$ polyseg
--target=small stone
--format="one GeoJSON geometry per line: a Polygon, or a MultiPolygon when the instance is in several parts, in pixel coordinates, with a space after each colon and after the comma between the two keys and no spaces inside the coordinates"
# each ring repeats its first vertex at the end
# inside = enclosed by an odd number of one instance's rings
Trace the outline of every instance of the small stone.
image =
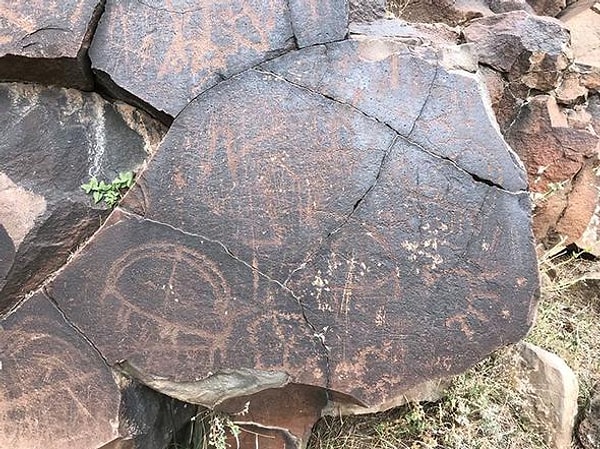
{"type": "Polygon", "coordinates": [[[581,81],[579,73],[573,72],[566,72],[563,78],[555,93],[557,102],[566,105],[572,105],[584,101],[587,96],[588,91],[581,81]]]}
{"type": "Polygon", "coordinates": [[[570,449],[575,417],[577,413],[578,383],[576,375],[560,357],[529,343],[524,342],[517,345],[517,351],[521,358],[523,374],[531,388],[531,394],[535,396],[530,405],[537,419],[538,429],[551,449],[570,449]]]}

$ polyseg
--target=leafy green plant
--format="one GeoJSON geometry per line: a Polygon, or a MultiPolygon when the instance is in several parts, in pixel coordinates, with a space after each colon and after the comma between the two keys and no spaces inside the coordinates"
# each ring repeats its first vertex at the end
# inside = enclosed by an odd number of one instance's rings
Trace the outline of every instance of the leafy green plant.
{"type": "Polygon", "coordinates": [[[134,181],[134,174],[131,170],[127,172],[121,172],[110,184],[103,181],[98,181],[95,176],[90,179],[88,183],[81,185],[86,194],[91,195],[96,205],[103,200],[108,207],[113,208],[119,201],[122,197],[123,193],[133,185],[134,181]]]}

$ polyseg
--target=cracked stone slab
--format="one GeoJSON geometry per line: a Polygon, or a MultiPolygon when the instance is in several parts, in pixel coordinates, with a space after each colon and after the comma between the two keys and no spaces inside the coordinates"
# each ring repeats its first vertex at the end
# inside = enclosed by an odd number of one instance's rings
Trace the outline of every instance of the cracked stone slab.
{"type": "Polygon", "coordinates": [[[175,397],[211,406],[243,394],[254,394],[278,384],[297,383],[329,388],[339,400],[374,406],[392,401],[417,384],[462,371],[500,346],[519,340],[531,326],[537,299],[537,264],[531,235],[530,206],[523,168],[492,124],[489,103],[477,78],[467,71],[445,69],[438,53],[395,43],[383,38],[310,47],[236,76],[201,94],[177,117],[151,162],[110,220],[48,286],[51,296],[110,362],[124,366],[141,381],[175,397]],[[224,383],[223,394],[207,399],[207,387],[224,383]],[[455,127],[467,129],[458,137],[455,127]]]}
{"type": "Polygon", "coordinates": [[[465,71],[446,69],[439,60],[449,52],[437,52],[428,48],[414,47],[385,38],[366,38],[314,47],[285,55],[262,66],[293,83],[352,106],[391,128],[437,156],[451,160],[467,172],[511,191],[517,191],[526,189],[526,181],[520,169],[520,163],[499,132],[481,80],[475,75],[465,71]],[[488,148],[499,148],[492,152],[488,148]]]}
{"type": "Polygon", "coordinates": [[[42,2],[30,1],[24,2],[5,0],[0,2],[0,80],[38,82],[44,84],[53,84],[85,90],[93,90],[93,81],[86,55],[94,29],[100,14],[103,2],[98,0],[66,0],[58,2],[42,2]]]}
{"type": "Polygon", "coordinates": [[[62,265],[74,249],[100,226],[101,219],[107,216],[109,211],[99,205],[95,207],[79,186],[94,176],[109,181],[121,171],[136,170],[147,159],[162,136],[163,128],[144,114],[128,106],[109,103],[96,94],[82,93],[77,90],[18,84],[0,84],[0,127],[4,132],[4,137],[0,142],[0,223],[11,241],[13,255],[1,261],[2,273],[0,280],[0,313],[10,307],[22,296],[39,285],[41,281],[62,265]]]}
{"type": "Polygon", "coordinates": [[[223,245],[208,238],[183,232],[166,225],[117,210],[103,228],[77,257],[66,267],[47,289],[64,312],[96,345],[111,365],[119,365],[123,371],[155,389],[185,401],[212,407],[230,397],[255,393],[266,388],[280,387],[291,381],[325,386],[325,363],[312,331],[305,323],[300,305],[283,286],[270,280],[230,254],[223,245]]]}
{"type": "Polygon", "coordinates": [[[224,79],[299,46],[303,46],[343,39],[347,32],[348,21],[347,0],[309,1],[289,0],[205,0],[194,2],[183,0],[170,1],[154,0],[108,0],[90,51],[93,69],[106,88],[118,97],[135,98],[156,111],[174,117],[195,97],[224,79]]]}
{"type": "Polygon", "coordinates": [[[0,447],[15,449],[93,449],[126,443],[130,449],[163,449],[167,446],[172,430],[181,427],[192,415],[191,407],[160,395],[144,386],[114,374],[96,351],[64,318],[43,293],[39,292],[30,298],[14,312],[0,320],[0,447]],[[173,421],[164,419],[168,408],[172,411],[173,421]]]}
{"type": "Polygon", "coordinates": [[[486,348],[499,347],[519,340],[531,323],[531,298],[537,288],[534,253],[522,249],[531,247],[530,222],[530,205],[527,193],[511,194],[475,180],[467,174],[458,172],[453,165],[430,156],[406,140],[398,140],[387,157],[378,182],[341,231],[332,236],[308,262],[290,278],[288,286],[304,304],[306,317],[316,329],[321,329],[323,342],[329,349],[331,373],[330,388],[361,398],[368,397],[369,405],[387,401],[395,389],[404,391],[426,380],[457,374],[478,360],[486,348]]]}

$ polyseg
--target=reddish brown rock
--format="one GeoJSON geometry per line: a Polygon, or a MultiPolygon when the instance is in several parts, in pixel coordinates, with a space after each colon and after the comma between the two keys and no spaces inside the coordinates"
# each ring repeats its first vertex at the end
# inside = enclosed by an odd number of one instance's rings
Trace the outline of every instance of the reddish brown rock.
{"type": "Polygon", "coordinates": [[[585,130],[569,128],[566,117],[559,109],[553,97],[540,95],[533,98],[523,106],[517,118],[506,134],[507,140],[524,162],[528,172],[531,191],[545,193],[555,184],[571,180],[581,169],[586,161],[596,155],[599,140],[597,136],[585,130]]]}
{"type": "Polygon", "coordinates": [[[523,11],[515,11],[475,20],[463,30],[466,41],[475,43],[479,61],[507,74],[510,81],[519,81],[531,88],[543,91],[552,90],[559,85],[561,74],[569,65],[572,57],[569,45],[569,32],[561,22],[552,18],[533,16],[523,11]]]}
{"type": "Polygon", "coordinates": [[[182,110],[194,97],[225,79],[294,48],[343,39],[347,32],[348,13],[346,0],[320,1],[279,0],[252,2],[244,0],[205,0],[192,4],[182,0],[171,2],[156,0],[133,1],[127,0],[108,1],[90,50],[93,69],[106,89],[118,98],[125,98],[151,109],[164,120],[168,121],[182,110]]]}
{"type": "Polygon", "coordinates": [[[14,249],[12,255],[2,262],[2,277],[0,281],[0,313],[13,305],[21,297],[37,287],[42,281],[63,264],[74,250],[101,225],[101,220],[110,213],[105,206],[94,204],[79,186],[95,176],[110,182],[120,171],[134,170],[141,166],[160,139],[162,128],[142,114],[128,106],[108,103],[96,94],[85,94],[74,90],[42,87],[38,85],[0,84],[0,128],[7,131],[0,143],[0,223],[10,238],[14,249]]]}
{"type": "Polygon", "coordinates": [[[373,405],[388,402],[419,383],[462,371],[498,347],[522,338],[531,324],[537,291],[537,266],[530,233],[530,207],[523,169],[499,134],[477,77],[470,72],[446,68],[439,61],[443,52],[408,47],[390,39],[377,38],[315,46],[288,55],[223,82],[198,97],[178,116],[155,156],[119,210],[47,288],[62,310],[108,359],[144,383],[171,396],[212,407],[231,399],[294,383],[332,390],[337,400],[373,405]]]}
{"type": "Polygon", "coordinates": [[[156,393],[145,387],[114,374],[94,347],[72,326],[43,293],[37,293],[17,309],[0,320],[0,447],[15,449],[95,449],[107,447],[125,447],[135,449],[164,449],[170,441],[172,431],[177,429],[191,417],[191,408],[156,393]],[[170,412],[171,420],[165,420],[165,415],[170,412]]]}
{"type": "Polygon", "coordinates": [[[279,389],[268,389],[254,395],[240,397],[228,400],[217,407],[217,411],[223,411],[229,414],[236,423],[244,429],[240,435],[240,447],[281,448],[304,448],[308,442],[313,426],[321,416],[321,411],[328,403],[328,396],[325,390],[305,385],[291,384],[279,389]]]}
{"type": "Polygon", "coordinates": [[[66,0],[58,2],[43,2],[29,1],[25,2],[3,1],[0,7],[0,81],[25,81],[52,84],[88,90],[93,89],[93,81],[87,59],[87,51],[102,8],[102,2],[98,0],[66,0]]]}
{"type": "Polygon", "coordinates": [[[573,181],[571,190],[568,197],[568,201],[567,205],[556,224],[555,231],[568,239],[567,244],[574,242],[579,244],[583,248],[592,248],[598,245],[598,236],[592,240],[588,236],[583,237],[593,218],[595,210],[598,204],[600,181],[596,175],[597,161],[589,161],[579,172],[573,181]]]}

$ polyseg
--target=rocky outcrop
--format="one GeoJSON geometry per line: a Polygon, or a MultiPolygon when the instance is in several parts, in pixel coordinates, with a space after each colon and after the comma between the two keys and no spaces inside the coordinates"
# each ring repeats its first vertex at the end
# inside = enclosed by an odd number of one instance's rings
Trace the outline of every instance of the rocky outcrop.
{"type": "Polygon", "coordinates": [[[464,35],[467,42],[474,42],[479,62],[506,74],[511,82],[517,81],[530,88],[542,91],[549,91],[559,86],[562,72],[568,67],[573,57],[569,45],[569,32],[561,22],[552,18],[532,16],[524,11],[514,11],[472,21],[464,30],[464,35]]]}
{"type": "Polygon", "coordinates": [[[0,81],[27,81],[45,84],[54,84],[86,90],[91,90],[94,84],[87,60],[87,52],[104,3],[99,0],[65,0],[58,2],[13,2],[0,8],[0,81]]]}
{"type": "Polygon", "coordinates": [[[369,405],[388,402],[423,381],[460,372],[496,348],[519,339],[530,326],[537,287],[535,258],[529,232],[529,206],[525,176],[519,163],[495,127],[478,78],[426,48],[410,47],[391,39],[366,37],[309,48],[288,54],[219,84],[194,100],[176,120],[138,184],[96,236],[47,287],[50,297],[111,363],[156,390],[185,401],[213,407],[233,398],[297,383],[335,391],[337,400],[369,405]],[[90,277],[92,265],[106,268],[90,277]]]}
{"type": "Polygon", "coordinates": [[[1,262],[4,275],[0,281],[0,311],[5,311],[24,295],[37,287],[47,277],[65,263],[70,254],[99,227],[109,211],[104,207],[94,205],[79,186],[94,176],[111,181],[120,171],[137,170],[149,156],[159,141],[164,129],[146,116],[128,106],[108,103],[96,94],[86,94],[73,90],[18,84],[0,84],[0,123],[6,134],[0,143],[0,223],[3,228],[7,258],[1,262]]]}
{"type": "MultiPolygon", "coordinates": [[[[520,339],[532,324],[537,298],[537,266],[532,242],[527,173],[499,131],[473,55],[477,52],[498,76],[497,105],[508,92],[502,85],[551,90],[564,85],[562,99],[578,104],[561,74],[570,62],[565,29],[556,20],[532,18],[522,11],[481,19],[466,28],[467,44],[461,44],[460,30],[445,25],[413,24],[392,20],[350,26],[346,1],[176,2],[108,0],[86,58],[87,36],[79,51],[105,97],[125,99],[171,127],[155,153],[153,148],[163,136],[161,125],[132,107],[57,87],[0,85],[0,118],[11,133],[0,146],[0,243],[2,362],[0,446],[89,449],[116,447],[164,449],[175,432],[194,415],[192,403],[222,412],[255,433],[243,435],[244,444],[263,447],[302,447],[322,410],[383,409],[398,403],[412,388],[461,372],[497,348],[520,339]],[[80,187],[93,176],[110,180],[120,171],[138,170],[137,184],[113,212],[91,202],[80,187]],[[488,53],[493,47],[508,51],[497,65],[488,53]],[[547,37],[537,49],[526,34],[533,32],[547,37]],[[42,415],[50,403],[60,409],[54,420],[42,415]],[[494,32],[512,26],[518,28],[494,40],[494,32]],[[26,430],[13,430],[14,419],[27,421],[26,430]],[[164,423],[167,408],[174,418],[164,423]]],[[[506,126],[515,137],[527,135],[528,107],[507,103],[506,126]]],[[[451,23],[493,13],[487,5],[448,2],[435,12],[459,11],[451,23]]],[[[503,1],[497,8],[528,8],[503,1]]],[[[381,5],[373,2],[372,18],[379,17],[381,5]]],[[[47,78],[47,84],[68,84],[68,80],[47,78]]],[[[578,173],[587,165],[587,153],[582,153],[578,173]]]]}
{"type": "Polygon", "coordinates": [[[275,0],[267,3],[238,0],[196,2],[193,6],[187,2],[178,2],[114,0],[108,2],[90,50],[93,71],[110,94],[150,109],[159,117],[168,122],[182,110],[193,98],[221,81],[260,63],[293,49],[343,39],[347,33],[348,10],[344,0],[302,2],[297,0],[275,0]]]}

